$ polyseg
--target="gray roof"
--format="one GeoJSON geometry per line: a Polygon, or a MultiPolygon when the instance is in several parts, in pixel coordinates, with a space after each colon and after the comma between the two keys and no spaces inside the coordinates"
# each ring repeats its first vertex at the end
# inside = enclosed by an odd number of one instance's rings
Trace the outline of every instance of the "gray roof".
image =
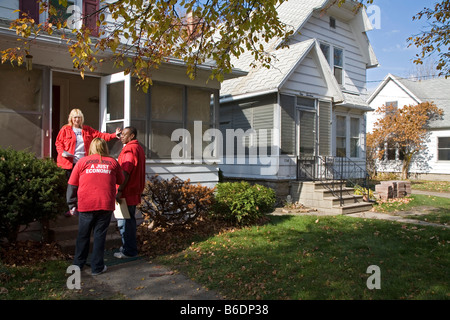
{"type": "Polygon", "coordinates": [[[443,78],[437,78],[425,80],[415,81],[394,76],[398,82],[402,84],[422,102],[433,102],[444,111],[444,116],[442,120],[438,120],[430,122],[430,127],[435,128],[443,128],[450,127],[450,78],[447,79],[443,78]]]}
{"type": "MultiPolygon", "coordinates": [[[[269,43],[265,44],[266,50],[276,56],[275,61],[271,61],[273,65],[270,69],[259,66],[251,69],[250,64],[254,61],[254,57],[247,50],[237,59],[233,57],[232,62],[235,68],[250,72],[247,76],[235,79],[224,81],[221,88],[221,95],[240,95],[252,92],[265,92],[272,89],[276,89],[288,74],[312,47],[315,40],[311,39],[300,43],[292,44],[287,48],[276,50],[279,43],[279,39],[272,39],[269,43]]],[[[303,1],[294,0],[283,2],[277,9],[281,21],[289,26],[296,31],[305,23],[312,14],[314,10],[322,7],[328,0],[313,0],[303,1]]]]}

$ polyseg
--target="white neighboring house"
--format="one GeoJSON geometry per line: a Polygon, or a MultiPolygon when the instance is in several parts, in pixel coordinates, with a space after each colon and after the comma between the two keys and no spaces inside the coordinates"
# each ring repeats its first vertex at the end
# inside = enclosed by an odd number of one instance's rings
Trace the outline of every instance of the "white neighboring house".
{"type": "MultiPolygon", "coordinates": [[[[387,105],[391,104],[399,108],[406,105],[416,105],[423,102],[433,102],[444,111],[443,119],[431,121],[429,125],[429,139],[427,143],[427,149],[414,157],[410,170],[412,177],[423,179],[450,181],[450,79],[441,78],[437,78],[426,80],[415,81],[388,74],[385,78],[369,97],[367,101],[370,106],[375,110],[382,105],[387,105]]],[[[377,168],[378,172],[401,172],[401,151],[394,149],[388,149],[383,160],[377,162],[377,168]]],[[[372,132],[374,123],[379,116],[374,112],[367,113],[367,132],[372,132]]]]}
{"type": "MultiPolygon", "coordinates": [[[[114,132],[116,127],[136,126],[138,133],[138,138],[146,152],[146,170],[148,175],[158,174],[166,179],[177,175],[181,179],[212,186],[219,182],[219,169],[217,164],[186,162],[179,164],[172,161],[171,154],[172,148],[179,142],[171,141],[172,132],[176,129],[186,129],[192,132],[194,121],[202,121],[205,129],[218,127],[218,114],[220,82],[209,79],[211,65],[200,66],[195,80],[188,79],[184,62],[173,59],[163,65],[152,73],[153,84],[147,94],[134,90],[136,79],[124,75],[122,70],[113,67],[112,63],[104,63],[94,72],[86,72],[84,80],[73,66],[67,43],[57,35],[41,35],[30,46],[29,50],[32,57],[32,70],[27,70],[23,67],[13,67],[8,63],[0,64],[0,147],[12,147],[18,150],[28,149],[40,157],[56,157],[55,139],[62,125],[66,124],[70,110],[75,107],[81,109],[85,116],[85,124],[102,131],[114,132]]],[[[47,12],[39,13],[38,0],[0,0],[0,50],[17,46],[17,36],[15,31],[9,28],[11,21],[19,17],[19,11],[28,13],[38,23],[47,21],[47,12]]],[[[91,0],[69,0],[67,4],[79,7],[85,24],[96,34],[97,10],[109,1],[91,0]]],[[[122,147],[120,141],[116,140],[110,144],[110,152],[117,157],[122,147]]],[[[225,78],[243,75],[247,73],[235,70],[225,78]]],[[[55,6],[59,6],[58,0],[47,0],[55,6]]],[[[64,17],[71,15],[59,13],[64,17]]]]}
{"type": "Polygon", "coordinates": [[[333,5],[323,12],[330,2],[325,0],[296,0],[283,2],[277,9],[281,20],[293,28],[294,33],[288,41],[289,47],[276,50],[282,44],[273,40],[268,46],[276,57],[273,61],[273,67],[269,69],[260,66],[252,69],[247,66],[252,57],[247,51],[233,61],[234,66],[248,72],[247,76],[224,81],[220,94],[220,127],[227,142],[232,146],[227,132],[240,129],[250,134],[243,143],[244,153],[239,151],[239,140],[231,152],[224,151],[223,161],[220,166],[226,180],[241,179],[263,182],[276,188],[280,195],[287,194],[291,182],[299,178],[298,163],[304,159],[316,159],[310,166],[313,170],[319,171],[317,159],[348,159],[365,169],[365,154],[366,112],[372,110],[365,101],[366,85],[366,70],[379,65],[366,34],[372,27],[365,10],[353,11],[355,2],[348,1],[340,7],[333,5]],[[271,133],[265,136],[264,131],[271,133]]]}

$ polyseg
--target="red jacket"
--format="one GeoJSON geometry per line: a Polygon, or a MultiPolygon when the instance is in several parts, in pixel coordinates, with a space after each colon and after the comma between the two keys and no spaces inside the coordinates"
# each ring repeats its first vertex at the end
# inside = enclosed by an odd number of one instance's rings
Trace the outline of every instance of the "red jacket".
{"type": "MultiPolygon", "coordinates": [[[[64,169],[72,169],[73,165],[73,158],[69,157],[66,158],[62,156],[62,152],[66,151],[72,154],[76,153],[75,152],[76,144],[76,136],[71,126],[69,125],[64,125],[59,132],[55,142],[56,149],[58,154],[57,157],[57,165],[64,169]]],[[[90,144],[94,138],[98,137],[104,139],[105,141],[109,141],[116,138],[116,133],[108,134],[110,133],[102,133],[86,125],[83,125],[82,130],[82,135],[84,143],[86,157],[89,153],[90,144]]]]}
{"type": "Polygon", "coordinates": [[[137,140],[130,140],[123,148],[118,158],[118,161],[123,170],[130,174],[129,179],[122,193],[121,197],[126,199],[127,205],[138,205],[141,201],[141,195],[145,186],[145,154],[143,149],[137,140]]]}
{"type": "Polygon", "coordinates": [[[75,166],[68,182],[69,186],[67,194],[69,207],[77,207],[78,211],[82,212],[86,212],[102,210],[111,211],[115,210],[116,184],[123,184],[124,178],[122,170],[119,164],[114,158],[95,154],[81,158],[75,166]],[[70,188],[74,186],[77,188],[70,188]]]}

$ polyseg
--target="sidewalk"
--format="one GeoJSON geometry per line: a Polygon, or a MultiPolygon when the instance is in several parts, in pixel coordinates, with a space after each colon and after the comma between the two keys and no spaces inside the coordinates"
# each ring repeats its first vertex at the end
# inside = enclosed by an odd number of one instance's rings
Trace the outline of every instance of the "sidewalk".
{"type": "Polygon", "coordinates": [[[203,287],[183,275],[173,271],[164,266],[152,262],[142,257],[135,259],[117,259],[112,256],[113,252],[108,252],[105,255],[105,263],[108,268],[106,272],[96,276],[92,276],[88,265],[81,271],[81,291],[78,290],[74,291],[73,299],[99,299],[112,300],[117,299],[124,300],[217,300],[222,299],[218,294],[203,287]]]}

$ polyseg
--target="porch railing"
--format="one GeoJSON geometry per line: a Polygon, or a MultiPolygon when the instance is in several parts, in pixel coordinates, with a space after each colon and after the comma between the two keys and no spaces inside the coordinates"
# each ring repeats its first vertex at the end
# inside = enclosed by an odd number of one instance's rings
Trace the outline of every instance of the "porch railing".
{"type": "Polygon", "coordinates": [[[354,187],[358,185],[364,189],[367,195],[369,195],[369,175],[366,170],[350,159],[346,157],[320,156],[303,156],[297,158],[297,181],[320,181],[326,189],[332,192],[335,197],[339,198],[341,207],[344,203],[343,194],[343,185],[355,188],[354,187]]]}

